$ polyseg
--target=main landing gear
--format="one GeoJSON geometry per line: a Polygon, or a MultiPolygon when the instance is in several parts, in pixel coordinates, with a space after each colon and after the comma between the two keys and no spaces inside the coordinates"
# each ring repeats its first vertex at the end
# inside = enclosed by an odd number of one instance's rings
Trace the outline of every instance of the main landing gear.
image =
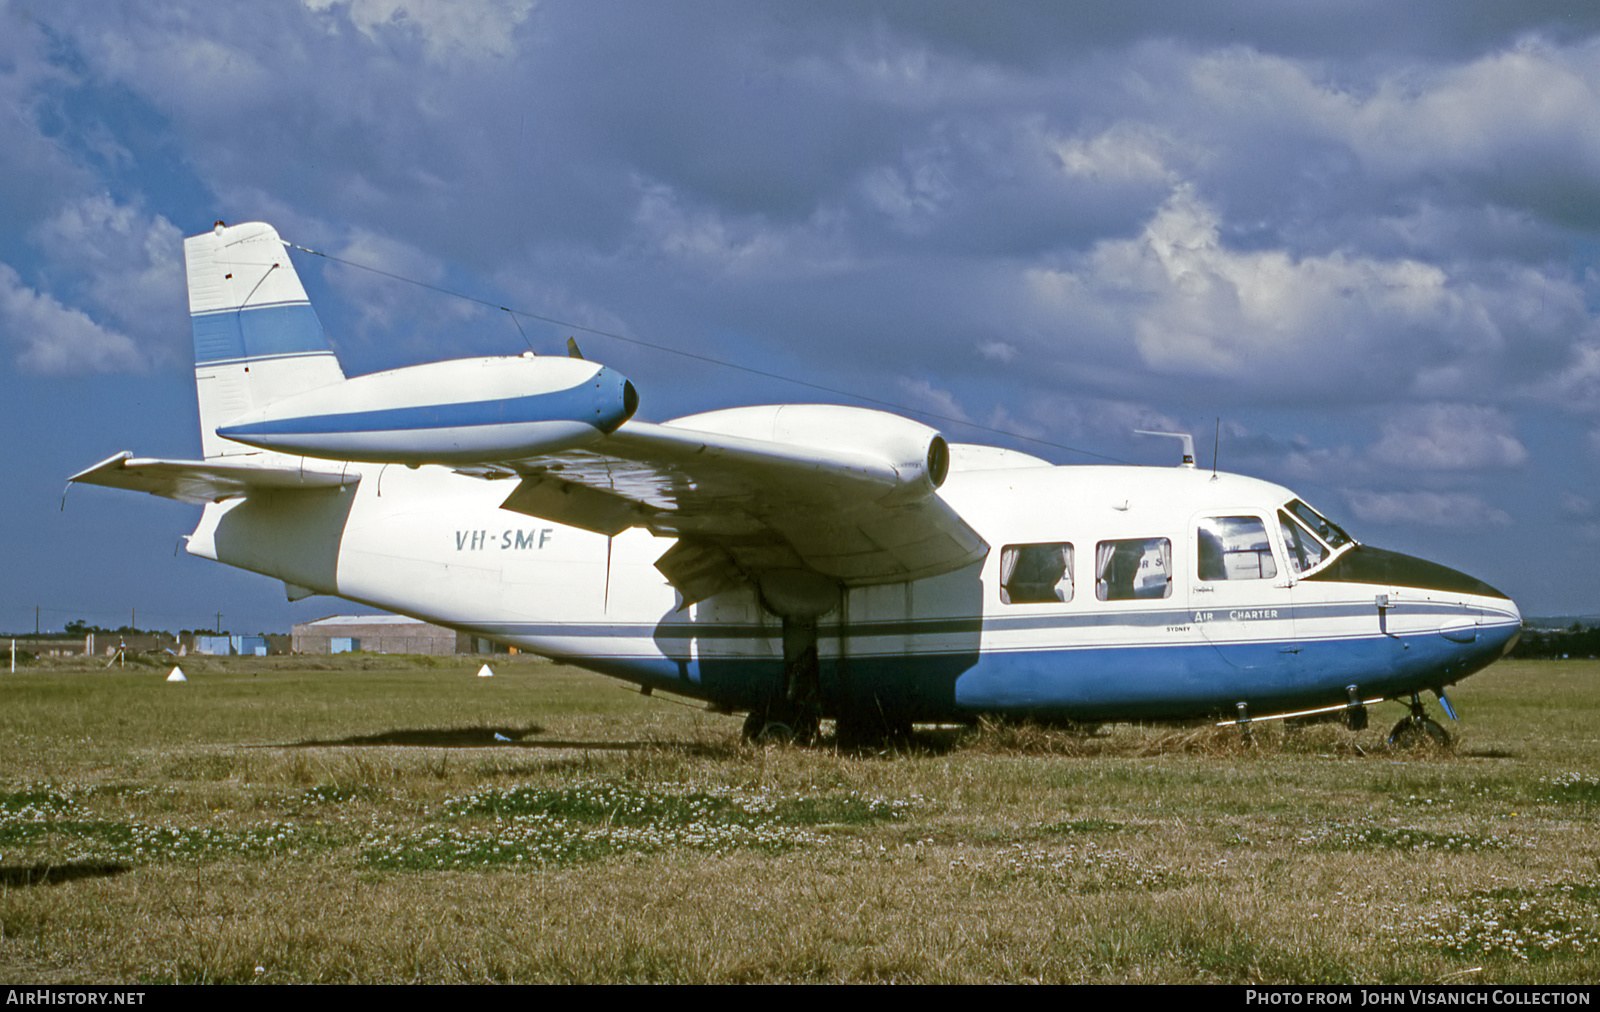
{"type": "Polygon", "coordinates": [[[816,619],[792,619],[783,618],[784,667],[783,688],[780,695],[747,716],[741,733],[745,740],[758,744],[814,744],[819,734],[821,714],[821,694],[817,646],[816,619]]]}
{"type": "Polygon", "coordinates": [[[759,586],[763,606],[782,619],[783,677],[781,690],[763,706],[751,712],[743,725],[743,739],[757,743],[813,744],[819,736],[822,704],[818,650],[818,623],[820,616],[839,606],[840,590],[836,583],[809,570],[773,570],[760,575],[759,586]]]}
{"type": "MultiPolygon", "coordinates": [[[[1410,705],[1411,713],[1395,725],[1388,737],[1388,743],[1395,748],[1413,749],[1430,743],[1439,747],[1447,747],[1451,742],[1451,737],[1444,727],[1427,716],[1419,694],[1412,693],[1410,705]]],[[[1450,709],[1448,701],[1441,691],[1440,698],[1447,711],[1450,709]]]]}

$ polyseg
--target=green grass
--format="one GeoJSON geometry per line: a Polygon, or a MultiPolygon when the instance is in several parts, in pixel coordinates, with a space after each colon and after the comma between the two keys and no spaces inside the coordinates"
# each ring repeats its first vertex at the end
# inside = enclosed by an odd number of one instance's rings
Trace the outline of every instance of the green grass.
{"type": "Polygon", "coordinates": [[[1370,731],[1259,726],[1250,745],[1229,729],[1111,726],[1093,735],[1014,725],[919,730],[899,752],[870,755],[740,745],[737,721],[561,666],[521,658],[496,660],[496,679],[474,678],[480,659],[361,658],[186,660],[187,684],[164,683],[164,668],[101,669],[42,661],[0,681],[0,974],[13,982],[996,982],[1587,982],[1600,973],[1600,663],[1520,662],[1495,666],[1451,693],[1464,717],[1453,751],[1393,752],[1381,740],[1403,708],[1377,707],[1370,731]]]}

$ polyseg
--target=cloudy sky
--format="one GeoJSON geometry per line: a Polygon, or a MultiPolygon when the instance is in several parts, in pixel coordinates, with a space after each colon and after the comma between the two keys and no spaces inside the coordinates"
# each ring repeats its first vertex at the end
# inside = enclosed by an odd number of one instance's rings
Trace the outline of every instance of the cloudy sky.
{"type": "MultiPolygon", "coordinates": [[[[69,619],[167,628],[276,629],[341,607],[323,598],[289,606],[278,583],[173,553],[199,511],[147,496],[76,488],[60,511],[65,476],[117,451],[188,457],[199,452],[180,241],[216,221],[269,220],[292,243],[584,328],[747,367],[753,374],[530,318],[521,325],[537,350],[559,351],[568,335],[636,382],[648,420],[736,404],[865,396],[921,413],[955,440],[1000,442],[1063,462],[1170,463],[1174,449],[1132,428],[1192,430],[1207,464],[1219,429],[1221,467],[1289,484],[1365,542],[1434,558],[1501,586],[1531,614],[1600,613],[1600,9],[1590,2],[1488,0],[1062,4],[265,0],[249,4],[0,0],[0,430],[6,451],[0,629],[58,628],[69,619]],[[841,392],[829,394],[756,374],[773,373],[841,392]]],[[[507,313],[299,253],[296,262],[349,373],[527,347],[507,313]]]]}

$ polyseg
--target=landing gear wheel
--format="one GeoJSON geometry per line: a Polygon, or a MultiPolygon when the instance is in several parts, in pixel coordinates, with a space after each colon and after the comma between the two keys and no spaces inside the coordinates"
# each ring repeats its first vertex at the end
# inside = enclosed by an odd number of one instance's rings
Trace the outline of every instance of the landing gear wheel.
{"type": "Polygon", "coordinates": [[[1438,747],[1448,747],[1452,741],[1449,733],[1438,723],[1427,717],[1418,717],[1413,715],[1405,717],[1393,728],[1388,737],[1388,741],[1391,746],[1402,749],[1414,749],[1430,743],[1438,747]]]}
{"type": "Polygon", "coordinates": [[[1448,747],[1451,742],[1450,735],[1442,726],[1428,717],[1419,695],[1414,693],[1411,697],[1410,704],[1411,714],[1395,725],[1388,738],[1389,745],[1397,748],[1412,749],[1431,743],[1438,747],[1448,747]]]}
{"type": "Polygon", "coordinates": [[[742,729],[742,740],[758,745],[793,745],[808,746],[814,744],[819,734],[818,722],[803,715],[795,715],[785,719],[780,715],[756,710],[747,716],[742,729]]]}
{"type": "Polygon", "coordinates": [[[767,721],[752,738],[753,743],[760,745],[788,745],[794,743],[797,736],[795,730],[786,723],[779,721],[767,721]]]}

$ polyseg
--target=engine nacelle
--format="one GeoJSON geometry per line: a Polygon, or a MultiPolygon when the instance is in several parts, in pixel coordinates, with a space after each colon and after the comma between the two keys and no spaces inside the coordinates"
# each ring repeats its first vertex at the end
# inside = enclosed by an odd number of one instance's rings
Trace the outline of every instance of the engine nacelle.
{"type": "Polygon", "coordinates": [[[353,378],[282,399],[216,429],[224,438],[272,450],[324,459],[412,464],[437,463],[492,463],[556,452],[588,444],[620,426],[637,408],[637,394],[628,380],[598,364],[578,358],[523,356],[452,360],[415,366],[353,378]]]}
{"type": "Polygon", "coordinates": [[[741,407],[687,416],[663,423],[667,426],[834,451],[844,450],[869,456],[890,465],[898,475],[897,486],[884,501],[910,501],[926,497],[942,484],[949,470],[950,447],[938,431],[920,423],[879,410],[837,405],[800,404],[741,407]]]}

